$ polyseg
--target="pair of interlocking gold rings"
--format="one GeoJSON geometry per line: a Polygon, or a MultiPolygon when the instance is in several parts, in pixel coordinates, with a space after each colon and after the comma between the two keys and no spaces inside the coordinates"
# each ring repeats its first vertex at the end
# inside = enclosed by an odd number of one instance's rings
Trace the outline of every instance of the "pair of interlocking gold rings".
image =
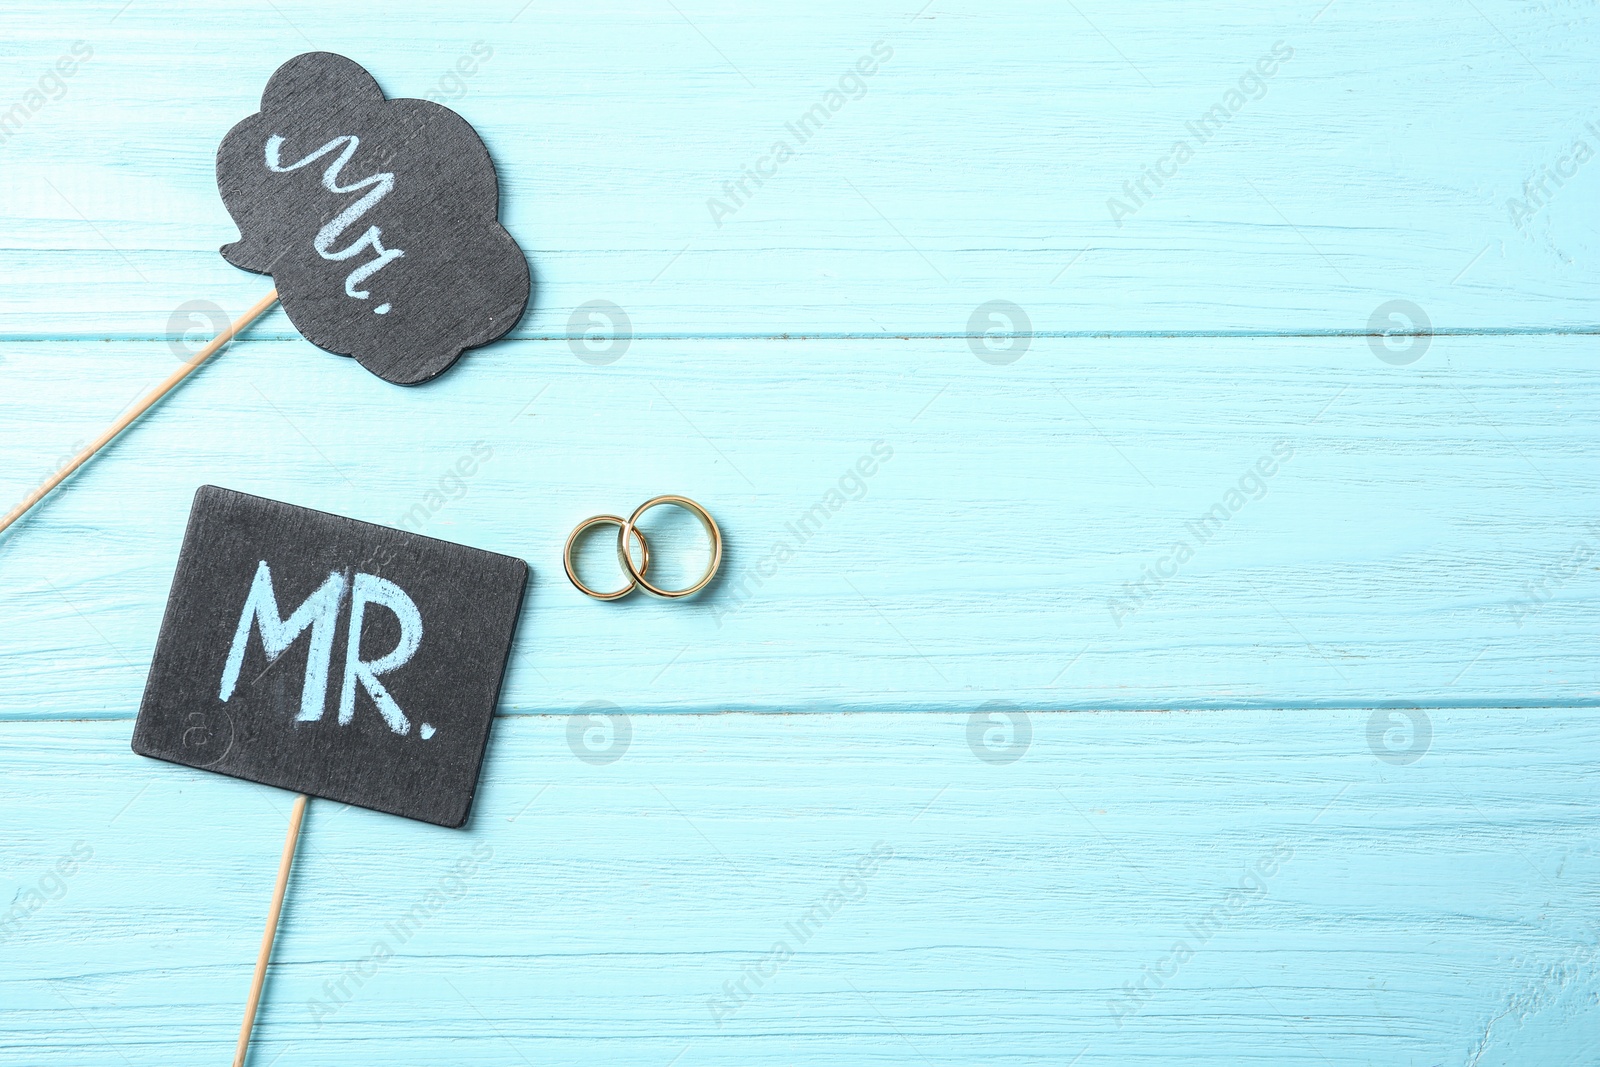
{"type": "Polygon", "coordinates": [[[564,567],[567,577],[578,590],[595,599],[608,601],[623,598],[637,587],[661,599],[677,599],[691,596],[705,588],[717,574],[722,556],[722,537],[718,525],[706,509],[696,502],[684,496],[669,494],[656,497],[639,506],[627,520],[615,515],[597,515],[584,520],[569,535],[564,550],[564,567]],[[710,540],[711,551],[709,565],[701,578],[686,588],[675,590],[661,588],[646,578],[650,555],[648,544],[637,523],[648,510],[661,505],[677,506],[693,514],[700,522],[710,540]],[[599,591],[585,584],[577,574],[573,553],[579,538],[590,528],[614,524],[619,529],[617,553],[619,561],[629,579],[628,584],[614,591],[599,591]],[[640,560],[635,563],[629,547],[630,540],[640,547],[640,560]]]}

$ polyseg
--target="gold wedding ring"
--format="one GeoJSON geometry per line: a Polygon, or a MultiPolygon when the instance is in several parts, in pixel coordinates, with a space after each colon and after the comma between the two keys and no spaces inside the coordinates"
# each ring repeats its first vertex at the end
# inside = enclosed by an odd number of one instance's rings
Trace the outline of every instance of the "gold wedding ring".
{"type": "Polygon", "coordinates": [[[723,543],[719,527],[707,510],[695,501],[679,495],[669,494],[656,497],[639,506],[628,519],[607,515],[594,516],[579,524],[568,537],[564,552],[564,568],[569,579],[578,590],[595,599],[608,600],[620,599],[637,587],[658,598],[677,599],[691,596],[703,590],[715,577],[722,559],[723,543]],[[687,588],[671,590],[655,585],[646,576],[649,564],[649,548],[645,536],[636,524],[649,509],[663,505],[675,506],[690,512],[698,519],[710,540],[710,562],[703,576],[687,588]],[[583,532],[600,525],[618,526],[618,559],[629,578],[629,584],[615,591],[599,592],[586,585],[577,575],[573,557],[574,546],[583,532]],[[641,548],[641,559],[635,562],[629,549],[630,541],[641,548]]]}
{"type": "Polygon", "coordinates": [[[639,506],[619,530],[618,547],[619,561],[634,581],[647,593],[662,599],[676,599],[690,596],[700,591],[711,582],[720,566],[722,551],[722,539],[719,528],[709,512],[696,502],[683,496],[669,494],[656,497],[639,506]],[[689,587],[679,590],[665,590],[651,583],[644,575],[645,567],[635,565],[626,546],[629,533],[643,541],[643,536],[636,524],[647,511],[661,505],[674,505],[690,512],[700,521],[710,540],[711,550],[710,562],[704,575],[689,587]]]}
{"type": "MultiPolygon", "coordinates": [[[[638,579],[631,577],[633,569],[628,567],[629,583],[617,590],[608,592],[598,591],[586,585],[578,576],[573,558],[574,547],[583,533],[592,528],[603,525],[616,525],[619,529],[619,537],[629,521],[613,515],[597,515],[584,520],[569,535],[564,550],[564,569],[571,583],[583,593],[595,599],[608,601],[618,599],[630,593],[635,587],[638,579]]],[[[649,548],[641,532],[634,530],[634,536],[641,548],[642,558],[638,569],[641,574],[649,567],[649,548]]]]}

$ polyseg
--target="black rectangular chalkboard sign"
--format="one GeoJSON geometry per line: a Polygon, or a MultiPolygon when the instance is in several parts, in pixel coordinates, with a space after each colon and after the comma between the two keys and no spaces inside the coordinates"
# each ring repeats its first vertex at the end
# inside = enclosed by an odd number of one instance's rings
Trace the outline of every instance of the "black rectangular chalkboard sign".
{"type": "Polygon", "coordinates": [[[131,745],[139,754],[449,827],[464,826],[471,807],[529,570],[523,560],[206,485],[195,498],[131,745]]]}

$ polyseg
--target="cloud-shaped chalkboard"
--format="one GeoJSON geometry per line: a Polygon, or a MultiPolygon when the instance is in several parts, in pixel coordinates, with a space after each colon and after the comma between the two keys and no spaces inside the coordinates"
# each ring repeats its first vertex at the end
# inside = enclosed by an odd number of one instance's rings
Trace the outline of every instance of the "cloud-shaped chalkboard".
{"type": "Polygon", "coordinates": [[[498,185],[492,159],[471,125],[446,107],[420,99],[386,99],[374,78],[358,64],[340,55],[317,51],[291,58],[272,75],[263,94],[261,110],[232,128],[217,151],[218,189],[243,238],[221,250],[234,266],[273,277],[286,314],[307,340],[333,353],[354,356],[364,367],[390,382],[415,385],[449,369],[465,349],[486,344],[506,334],[518,322],[530,297],[530,272],[523,252],[498,220],[498,185]]]}

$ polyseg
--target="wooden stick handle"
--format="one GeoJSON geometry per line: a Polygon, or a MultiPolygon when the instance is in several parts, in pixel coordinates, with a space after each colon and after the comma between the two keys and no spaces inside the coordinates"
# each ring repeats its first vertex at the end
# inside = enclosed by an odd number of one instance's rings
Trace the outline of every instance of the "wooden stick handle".
{"type": "Polygon", "coordinates": [[[214,338],[191,360],[187,362],[142,399],[136,406],[122,416],[106,431],[26,498],[0,521],[0,532],[3,532],[96,453],[118,435],[257,318],[277,303],[277,293],[274,289],[214,338]]]}
{"type": "Polygon", "coordinates": [[[296,797],[291,813],[289,826],[280,862],[277,878],[239,1037],[233,1067],[243,1067],[275,938],[276,931],[308,797],[302,793],[296,797]]]}

